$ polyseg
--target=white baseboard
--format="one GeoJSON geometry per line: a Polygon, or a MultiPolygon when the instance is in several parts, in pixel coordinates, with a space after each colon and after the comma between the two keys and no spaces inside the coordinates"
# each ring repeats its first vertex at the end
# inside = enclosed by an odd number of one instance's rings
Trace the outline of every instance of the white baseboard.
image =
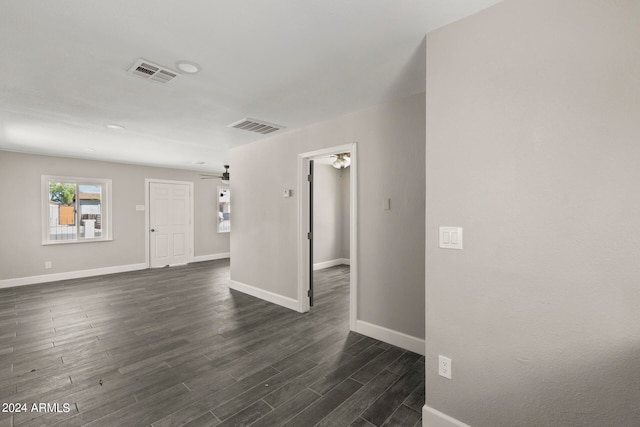
{"type": "Polygon", "coordinates": [[[96,276],[147,269],[146,263],[140,263],[138,264],[134,264],[83,270],[49,274],[17,278],[0,280],[0,288],[4,288],[42,283],[73,279],[96,276]]]}
{"type": "Polygon", "coordinates": [[[299,311],[299,301],[288,297],[265,290],[256,287],[232,280],[229,281],[230,288],[261,299],[290,309],[295,311],[299,311]]]}
{"type": "Polygon", "coordinates": [[[425,340],[400,332],[376,325],[363,321],[357,319],[355,332],[359,333],[413,352],[421,355],[425,355],[425,340]]]}
{"type": "Polygon", "coordinates": [[[344,258],[338,258],[340,259],[336,259],[322,262],[316,263],[313,264],[313,269],[314,271],[324,269],[335,266],[342,265],[350,265],[350,259],[344,258]]]}
{"type": "Polygon", "coordinates": [[[216,260],[221,259],[230,258],[230,254],[228,251],[227,253],[223,253],[204,255],[194,256],[193,258],[193,262],[199,262],[216,260]]]}
{"type": "Polygon", "coordinates": [[[462,422],[452,417],[426,405],[422,408],[422,427],[470,427],[469,425],[462,422]]]}

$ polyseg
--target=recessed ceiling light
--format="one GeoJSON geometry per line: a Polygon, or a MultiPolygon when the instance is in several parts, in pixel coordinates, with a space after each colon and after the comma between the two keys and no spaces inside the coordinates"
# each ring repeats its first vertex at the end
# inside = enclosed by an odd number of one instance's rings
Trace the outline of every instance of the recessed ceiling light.
{"type": "Polygon", "coordinates": [[[85,147],[84,150],[84,151],[93,152],[96,150],[94,149],[89,147],[85,147]]]}
{"type": "Polygon", "coordinates": [[[204,161],[194,161],[190,163],[193,163],[191,164],[198,165],[204,165],[208,163],[204,161]]]}
{"type": "Polygon", "coordinates": [[[113,124],[107,124],[106,127],[110,129],[118,130],[122,130],[126,128],[125,127],[121,125],[111,123],[113,124]]]}
{"type": "Polygon", "coordinates": [[[200,66],[197,64],[192,62],[186,61],[180,61],[176,63],[177,68],[186,73],[193,74],[198,73],[200,70],[200,66]]]}

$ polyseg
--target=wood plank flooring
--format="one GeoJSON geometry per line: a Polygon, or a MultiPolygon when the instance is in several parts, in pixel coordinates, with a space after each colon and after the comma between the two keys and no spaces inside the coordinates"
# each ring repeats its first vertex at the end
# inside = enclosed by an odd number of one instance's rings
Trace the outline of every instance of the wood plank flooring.
{"type": "Polygon", "coordinates": [[[334,267],[316,272],[316,306],[308,314],[300,314],[229,289],[229,260],[220,260],[177,267],[142,271],[13,288],[0,290],[0,426],[156,426],[420,426],[424,394],[424,357],[352,332],[348,328],[349,303],[348,266],[334,267]]]}

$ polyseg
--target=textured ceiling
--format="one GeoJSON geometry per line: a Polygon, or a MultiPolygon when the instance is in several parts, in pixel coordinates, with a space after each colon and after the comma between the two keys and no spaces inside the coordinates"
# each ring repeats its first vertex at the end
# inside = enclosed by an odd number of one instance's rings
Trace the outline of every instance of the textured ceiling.
{"type": "Polygon", "coordinates": [[[221,171],[230,148],[269,137],[226,127],[246,116],[286,126],[280,133],[425,90],[423,38],[427,32],[499,2],[495,0],[194,0],[179,2],[164,0],[66,0],[19,0],[0,3],[0,150],[5,150],[174,167],[206,171],[221,171]],[[180,59],[201,65],[199,74],[184,74],[164,85],[133,76],[125,71],[140,57],[175,70],[180,59]],[[126,127],[118,131],[105,127],[112,122],[126,127]]]}

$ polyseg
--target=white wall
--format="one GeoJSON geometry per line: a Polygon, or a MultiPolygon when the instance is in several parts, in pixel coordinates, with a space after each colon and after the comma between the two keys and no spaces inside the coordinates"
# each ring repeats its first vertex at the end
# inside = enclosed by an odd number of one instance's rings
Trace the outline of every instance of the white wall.
{"type": "Polygon", "coordinates": [[[348,192],[345,198],[344,190],[349,191],[350,169],[338,169],[326,164],[316,163],[314,169],[314,260],[314,264],[326,263],[330,261],[342,260],[349,251],[349,203],[348,192]],[[347,228],[343,227],[347,223],[347,228]]]}
{"type": "Polygon", "coordinates": [[[640,2],[592,0],[508,0],[478,14],[428,34],[426,92],[427,170],[426,285],[426,405],[474,426],[640,426],[640,190],[640,2]],[[438,249],[437,226],[464,226],[464,251],[438,249]],[[452,381],[437,376],[437,356],[441,354],[452,358],[452,381]]]}
{"type": "Polygon", "coordinates": [[[145,212],[135,210],[135,205],[145,205],[145,178],[168,179],[194,182],[195,237],[194,244],[195,257],[229,253],[229,234],[216,234],[216,208],[217,180],[201,180],[196,172],[189,171],[55,157],[41,156],[0,151],[0,196],[2,200],[0,217],[0,280],[13,279],[83,270],[139,264],[145,262],[145,212]],[[41,175],[54,175],[105,178],[112,179],[113,189],[113,242],[101,242],[43,246],[41,226],[41,175]],[[53,268],[44,270],[44,261],[52,261],[53,268]]]}
{"type": "Polygon", "coordinates": [[[358,141],[358,173],[359,273],[358,319],[421,339],[424,333],[424,93],[413,96],[237,148],[231,151],[231,163],[235,169],[232,184],[234,205],[233,231],[231,237],[231,279],[288,298],[297,299],[297,194],[290,198],[281,198],[282,189],[297,189],[297,158],[298,154],[358,141]],[[392,199],[392,210],[384,212],[382,202],[386,196],[392,199]]]}

